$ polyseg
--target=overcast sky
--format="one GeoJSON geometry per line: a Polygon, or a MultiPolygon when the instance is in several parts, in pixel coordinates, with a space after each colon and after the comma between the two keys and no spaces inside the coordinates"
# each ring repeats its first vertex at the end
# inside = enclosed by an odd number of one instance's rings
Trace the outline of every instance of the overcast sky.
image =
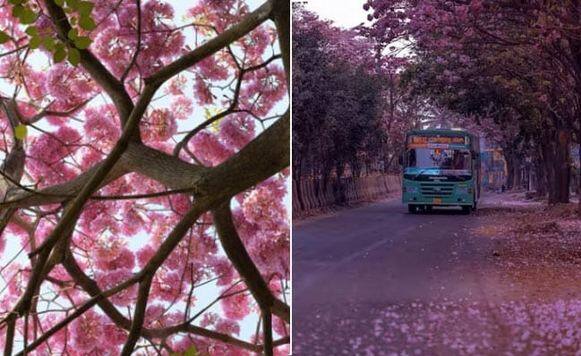
{"type": "Polygon", "coordinates": [[[364,0],[308,0],[306,8],[317,14],[322,18],[334,21],[339,26],[348,28],[356,26],[363,22],[367,22],[367,13],[363,8],[364,0]]]}

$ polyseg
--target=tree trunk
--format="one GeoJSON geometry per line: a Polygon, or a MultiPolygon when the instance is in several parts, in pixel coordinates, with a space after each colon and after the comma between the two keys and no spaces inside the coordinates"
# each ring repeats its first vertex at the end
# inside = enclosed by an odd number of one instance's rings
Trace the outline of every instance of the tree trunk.
{"type": "Polygon", "coordinates": [[[569,203],[571,170],[570,167],[570,146],[571,138],[570,133],[562,129],[557,133],[557,142],[556,149],[557,147],[556,157],[554,164],[556,176],[555,188],[556,190],[558,203],[569,203]]]}
{"type": "Polygon", "coordinates": [[[505,185],[506,189],[509,190],[513,188],[514,184],[514,161],[512,153],[506,152],[505,150],[505,159],[507,167],[507,175],[505,185]]]}
{"type": "Polygon", "coordinates": [[[554,163],[556,159],[555,153],[555,149],[554,144],[547,140],[545,145],[543,144],[544,153],[543,158],[543,168],[545,172],[546,181],[547,185],[548,199],[549,204],[556,204],[558,201],[555,187],[557,179],[555,169],[555,165],[554,163]]]}
{"type": "Polygon", "coordinates": [[[543,168],[544,164],[540,161],[534,164],[534,174],[535,178],[534,183],[534,188],[536,192],[537,197],[544,198],[547,193],[547,187],[548,183],[546,177],[546,172],[543,168]]]}
{"type": "MultiPolygon", "coordinates": [[[[568,39],[571,50],[573,72],[575,73],[574,77],[576,85],[577,98],[577,102],[579,105],[579,99],[581,96],[581,41],[578,36],[568,36],[568,39]]],[[[581,15],[581,1],[577,0],[572,0],[569,5],[570,9],[569,13],[571,16],[572,23],[577,23],[581,15]]],[[[581,218],[581,164],[578,172],[577,197],[579,201],[578,204],[578,213],[581,218]]],[[[577,112],[577,124],[579,128],[577,135],[577,140],[580,145],[579,148],[580,158],[581,160],[581,113],[577,112]]]]}
{"type": "Polygon", "coordinates": [[[299,204],[300,210],[303,211],[305,210],[305,205],[303,200],[301,182],[302,174],[301,176],[302,168],[302,160],[303,159],[299,158],[295,161],[296,163],[293,167],[292,174],[295,181],[297,200],[299,204]]]}
{"type": "Polygon", "coordinates": [[[578,134],[579,148],[578,147],[580,164],[577,170],[577,189],[578,209],[578,214],[581,218],[581,129],[578,134]]]}
{"type": "Polygon", "coordinates": [[[522,177],[521,166],[521,162],[520,158],[515,155],[513,159],[513,171],[514,169],[513,176],[513,186],[512,184],[513,189],[518,189],[522,188],[522,177]]]}
{"type": "Polygon", "coordinates": [[[346,198],[345,183],[342,178],[344,173],[344,168],[345,168],[344,164],[338,163],[337,162],[336,169],[336,185],[334,191],[335,198],[337,203],[342,204],[346,203],[347,199],[346,198]]]}

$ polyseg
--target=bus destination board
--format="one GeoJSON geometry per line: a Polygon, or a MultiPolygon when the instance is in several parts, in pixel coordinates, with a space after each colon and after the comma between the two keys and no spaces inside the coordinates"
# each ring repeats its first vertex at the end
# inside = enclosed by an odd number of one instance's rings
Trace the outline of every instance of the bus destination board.
{"type": "Polygon", "coordinates": [[[446,148],[450,145],[466,145],[466,138],[462,136],[421,136],[415,135],[408,137],[408,147],[413,148],[425,147],[432,148],[446,148]]]}

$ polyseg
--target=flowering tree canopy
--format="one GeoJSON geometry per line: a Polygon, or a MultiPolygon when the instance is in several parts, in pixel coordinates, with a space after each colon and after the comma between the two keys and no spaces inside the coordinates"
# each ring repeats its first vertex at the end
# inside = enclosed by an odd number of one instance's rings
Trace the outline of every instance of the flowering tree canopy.
{"type": "Polygon", "coordinates": [[[285,353],[288,336],[289,225],[285,202],[290,130],[286,81],[289,74],[289,2],[269,0],[254,9],[242,0],[198,0],[179,10],[176,2],[157,0],[40,0],[2,0],[0,8],[0,124],[2,153],[0,219],[0,341],[4,354],[130,354],[136,350],[148,354],[208,354],[285,353]],[[250,315],[259,322],[252,340],[239,338],[241,323],[250,315]]]}
{"type": "Polygon", "coordinates": [[[569,198],[570,155],[571,143],[581,141],[581,21],[581,4],[577,1],[530,1],[525,4],[517,1],[477,0],[464,1],[425,0],[417,1],[369,0],[364,5],[373,24],[361,30],[385,47],[406,43],[411,50],[415,65],[411,68],[418,89],[440,104],[465,115],[493,124],[497,130],[486,129],[493,140],[501,142],[509,161],[517,164],[528,156],[535,163],[541,194],[548,188],[549,201],[554,202],[567,202],[569,198]]]}
{"type": "Polygon", "coordinates": [[[320,19],[314,14],[297,5],[293,11],[293,174],[296,180],[303,176],[319,176],[326,178],[333,173],[340,177],[348,167],[356,176],[363,167],[383,162],[384,171],[388,169],[401,148],[405,130],[413,125],[414,109],[407,101],[406,90],[401,87],[399,73],[406,63],[405,59],[378,56],[375,39],[362,36],[356,29],[342,29],[329,22],[320,19]]]}

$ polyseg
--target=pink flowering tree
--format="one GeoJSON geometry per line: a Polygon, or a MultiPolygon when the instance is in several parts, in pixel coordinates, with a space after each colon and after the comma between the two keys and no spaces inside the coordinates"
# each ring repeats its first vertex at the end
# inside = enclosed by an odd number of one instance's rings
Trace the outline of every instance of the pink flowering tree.
{"type": "Polygon", "coordinates": [[[244,0],[195,0],[179,11],[167,0],[144,0],[0,0],[0,16],[0,145],[3,161],[0,180],[0,342],[4,354],[130,355],[133,351],[148,354],[216,354],[285,353],[289,338],[289,307],[286,302],[289,276],[289,225],[285,202],[289,157],[289,122],[287,81],[289,74],[289,3],[283,0],[267,0],[252,8],[244,0]],[[246,319],[258,320],[250,339],[238,337],[246,319]]]}
{"type": "Polygon", "coordinates": [[[330,176],[335,175],[339,177],[350,170],[354,175],[364,172],[365,167],[378,170],[382,161],[385,172],[389,169],[403,146],[403,133],[413,124],[415,116],[405,91],[400,84],[400,72],[407,62],[403,59],[377,56],[377,43],[374,39],[362,36],[357,29],[342,29],[299,6],[293,8],[293,176],[295,180],[314,176],[321,177],[325,183],[330,176]]]}
{"type": "Polygon", "coordinates": [[[528,148],[513,155],[512,160],[524,160],[524,151],[532,158],[542,174],[539,178],[553,203],[569,201],[570,156],[571,144],[581,142],[581,39],[579,35],[581,4],[577,1],[531,1],[527,2],[488,0],[451,1],[437,0],[405,1],[397,0],[368,0],[364,5],[372,25],[362,30],[367,35],[376,39],[384,47],[403,43],[408,44],[414,61],[422,63],[420,75],[426,80],[421,85],[428,90],[431,97],[452,105],[452,109],[466,110],[481,117],[494,116],[494,122],[500,131],[505,127],[518,127],[512,141],[518,141],[518,136],[522,137],[528,148]],[[482,97],[473,93],[494,94],[482,97]],[[488,102],[471,100],[489,98],[488,102]]]}

